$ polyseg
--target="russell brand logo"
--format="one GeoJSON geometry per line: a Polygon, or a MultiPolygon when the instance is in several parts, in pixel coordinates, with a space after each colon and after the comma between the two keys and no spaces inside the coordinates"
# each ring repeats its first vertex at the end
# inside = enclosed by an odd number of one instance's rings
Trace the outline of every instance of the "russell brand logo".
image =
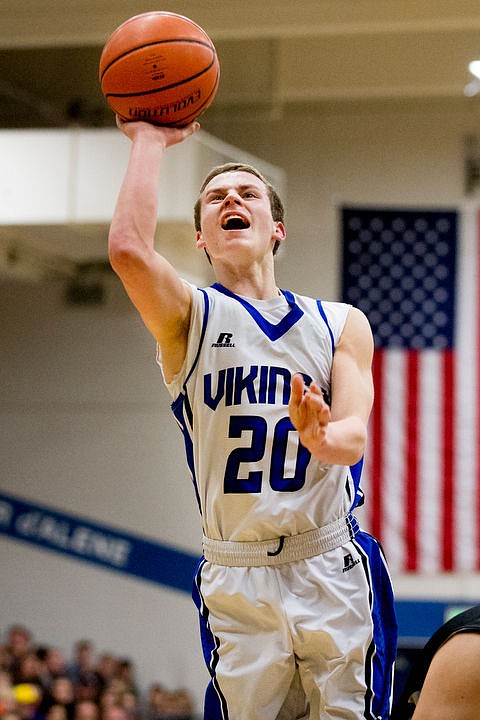
{"type": "Polygon", "coordinates": [[[346,554],[344,557],[344,566],[342,570],[343,574],[344,573],[353,569],[356,565],[360,563],[360,559],[358,558],[354,560],[351,554],[346,554]]]}
{"type": "Polygon", "coordinates": [[[216,342],[212,343],[211,347],[235,347],[235,343],[231,342],[232,336],[233,338],[233,333],[227,333],[223,332],[220,333],[216,342]]]}

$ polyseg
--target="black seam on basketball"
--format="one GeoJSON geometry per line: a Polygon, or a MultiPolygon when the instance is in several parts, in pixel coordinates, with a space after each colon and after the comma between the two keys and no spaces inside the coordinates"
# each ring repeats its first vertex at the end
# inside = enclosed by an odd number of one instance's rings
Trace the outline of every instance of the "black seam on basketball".
{"type": "Polygon", "coordinates": [[[117,56],[112,60],[108,64],[103,70],[100,79],[102,81],[105,74],[109,68],[121,59],[141,49],[150,47],[155,45],[159,45],[169,43],[187,43],[200,45],[211,50],[214,56],[216,55],[215,48],[210,43],[187,39],[177,38],[171,38],[173,39],[157,40],[139,45],[117,56]]]}
{"type": "Polygon", "coordinates": [[[210,64],[201,71],[187,78],[185,78],[175,83],[162,87],[158,87],[154,89],[128,93],[106,93],[104,97],[123,98],[143,96],[165,91],[185,84],[201,76],[210,70],[214,64],[215,60],[215,55],[214,55],[210,64]]]}

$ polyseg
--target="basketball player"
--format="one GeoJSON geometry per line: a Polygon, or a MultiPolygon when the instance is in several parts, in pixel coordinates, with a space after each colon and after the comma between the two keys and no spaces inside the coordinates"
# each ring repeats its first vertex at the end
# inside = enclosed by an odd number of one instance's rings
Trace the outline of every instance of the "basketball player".
{"type": "Polygon", "coordinates": [[[480,605],[476,605],[450,619],[435,632],[425,646],[419,660],[414,666],[409,676],[403,693],[393,712],[394,720],[434,720],[478,720],[480,714],[480,605]]]}
{"type": "Polygon", "coordinates": [[[111,263],[158,345],[159,360],[176,419],[184,435],[187,460],[202,517],[204,554],[195,579],[194,597],[199,611],[204,656],[212,678],[205,696],[205,720],[383,719],[389,717],[396,629],[390,580],[379,543],[360,529],[351,511],[362,499],[359,480],[373,393],[371,371],[373,344],[369,326],[362,312],[341,303],[317,301],[277,287],[274,271],[274,249],[286,239],[282,203],[274,189],[253,167],[230,165],[214,170],[203,183],[195,210],[197,249],[206,251],[216,277],[215,285],[201,290],[184,281],[154,246],[159,172],[164,149],[187,138],[199,127],[196,122],[183,129],[161,128],[141,122],[117,122],[132,143],[130,159],[112,221],[109,239],[111,263]]]}

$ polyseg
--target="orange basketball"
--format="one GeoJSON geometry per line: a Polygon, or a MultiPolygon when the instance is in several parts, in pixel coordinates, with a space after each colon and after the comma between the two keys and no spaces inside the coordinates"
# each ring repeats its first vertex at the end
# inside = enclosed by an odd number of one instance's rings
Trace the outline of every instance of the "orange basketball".
{"type": "Polygon", "coordinates": [[[211,40],[202,28],[188,18],[171,12],[153,11],[137,15],[122,23],[107,40],[100,57],[99,74],[102,92],[111,108],[124,120],[143,120],[157,125],[182,126],[192,121],[209,106],[215,96],[218,87],[220,68],[215,48],[211,40]]]}

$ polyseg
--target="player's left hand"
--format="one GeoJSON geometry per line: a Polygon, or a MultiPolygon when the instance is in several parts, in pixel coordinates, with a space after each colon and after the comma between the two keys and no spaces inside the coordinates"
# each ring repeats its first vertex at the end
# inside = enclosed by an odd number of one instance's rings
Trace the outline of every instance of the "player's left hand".
{"type": "Polygon", "coordinates": [[[289,404],[289,414],[292,423],[297,430],[302,444],[313,453],[317,454],[325,440],[327,427],[330,421],[330,409],[323,397],[322,391],[316,383],[312,382],[309,387],[305,386],[303,376],[298,372],[292,377],[291,386],[291,392],[289,404]]]}

